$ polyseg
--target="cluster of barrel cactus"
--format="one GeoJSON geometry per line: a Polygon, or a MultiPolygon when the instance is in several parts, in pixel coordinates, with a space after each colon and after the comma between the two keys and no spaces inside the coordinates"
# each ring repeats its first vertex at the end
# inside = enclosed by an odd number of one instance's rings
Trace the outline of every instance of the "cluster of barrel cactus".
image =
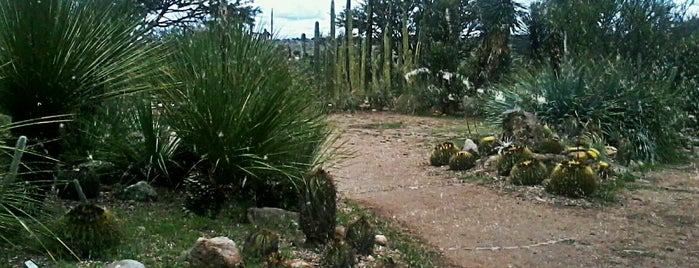
{"type": "Polygon", "coordinates": [[[511,183],[519,185],[533,185],[544,184],[547,191],[551,193],[575,198],[589,196],[593,194],[599,187],[601,179],[606,179],[613,175],[609,162],[601,161],[602,153],[588,144],[575,142],[576,146],[566,147],[560,139],[548,129],[550,133],[536,146],[534,151],[523,145],[511,144],[500,149],[496,164],[499,175],[508,176],[511,183]],[[553,154],[559,156],[551,158],[542,157],[546,159],[558,159],[558,161],[546,163],[535,158],[535,152],[541,154],[553,154]]]}

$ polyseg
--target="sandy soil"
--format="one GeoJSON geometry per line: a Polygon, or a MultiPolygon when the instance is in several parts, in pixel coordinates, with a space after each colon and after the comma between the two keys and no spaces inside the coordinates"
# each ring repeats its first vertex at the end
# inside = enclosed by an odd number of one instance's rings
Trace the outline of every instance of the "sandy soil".
{"type": "MultiPolygon", "coordinates": [[[[460,180],[462,174],[428,165],[428,158],[435,130],[447,126],[466,123],[463,119],[409,116],[381,113],[336,114],[331,119],[343,131],[342,138],[347,149],[354,151],[354,156],[329,171],[335,176],[342,196],[359,202],[377,211],[383,217],[400,222],[420,238],[443,254],[446,263],[454,267],[699,267],[699,160],[687,166],[644,174],[639,189],[623,192],[619,203],[594,206],[572,206],[530,197],[483,184],[478,181],[460,180]],[[380,128],[375,124],[403,122],[398,128],[380,128]]],[[[456,137],[458,133],[447,133],[441,138],[456,137]]]]}

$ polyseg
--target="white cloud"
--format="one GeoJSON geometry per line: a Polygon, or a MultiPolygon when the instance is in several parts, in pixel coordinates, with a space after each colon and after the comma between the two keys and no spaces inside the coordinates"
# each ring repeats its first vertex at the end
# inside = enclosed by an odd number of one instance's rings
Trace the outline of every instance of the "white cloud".
{"type": "MultiPolygon", "coordinates": [[[[274,11],[274,31],[278,38],[299,38],[303,32],[310,38],[313,37],[315,21],[319,22],[320,30],[323,36],[329,35],[330,21],[330,0],[255,0],[253,5],[259,6],[263,13],[256,18],[257,23],[261,28],[265,28],[269,30],[272,8],[274,11]]],[[[335,12],[338,14],[344,9],[346,0],[335,0],[335,12]]],[[[359,6],[360,0],[352,0],[352,6],[359,6]]]]}

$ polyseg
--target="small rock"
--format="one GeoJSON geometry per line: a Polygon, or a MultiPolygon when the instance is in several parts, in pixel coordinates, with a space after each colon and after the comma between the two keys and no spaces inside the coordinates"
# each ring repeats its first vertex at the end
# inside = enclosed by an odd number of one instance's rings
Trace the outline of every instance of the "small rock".
{"type": "Polygon", "coordinates": [[[462,148],[462,151],[466,151],[474,155],[474,156],[478,156],[479,154],[478,147],[476,143],[471,139],[466,139],[462,148]]]}
{"type": "Polygon", "coordinates": [[[278,208],[267,207],[259,208],[252,207],[247,210],[247,220],[258,228],[263,228],[278,231],[284,231],[290,229],[298,229],[299,215],[298,213],[278,208]]]}
{"type": "Polygon", "coordinates": [[[122,200],[127,200],[140,201],[144,202],[157,200],[158,195],[154,188],[145,181],[140,181],[136,183],[125,188],[121,191],[115,195],[116,198],[122,200]]]}
{"type": "Polygon", "coordinates": [[[145,265],[135,260],[127,259],[123,260],[117,261],[111,263],[106,266],[106,268],[145,268],[145,265]]]}
{"type": "Polygon", "coordinates": [[[284,263],[284,267],[295,268],[314,268],[314,266],[312,264],[302,260],[289,260],[284,263]]]}
{"type": "Polygon", "coordinates": [[[334,233],[334,238],[337,240],[344,240],[346,233],[346,229],[345,227],[341,225],[337,225],[335,228],[334,233]]]}
{"type": "Polygon", "coordinates": [[[375,235],[374,240],[375,238],[375,243],[382,246],[386,246],[388,241],[387,237],[383,235],[375,235]]]}
{"type": "Polygon", "coordinates": [[[239,250],[236,246],[235,242],[226,237],[216,237],[208,239],[206,238],[200,237],[196,242],[194,246],[189,252],[188,257],[191,267],[198,268],[220,268],[239,267],[242,263],[242,257],[239,250]]]}
{"type": "Polygon", "coordinates": [[[618,150],[616,147],[610,146],[605,146],[605,152],[608,157],[612,158],[617,154],[618,150]]]}
{"type": "Polygon", "coordinates": [[[24,262],[24,267],[27,268],[38,268],[38,267],[33,261],[29,260],[28,260],[24,262]]]}

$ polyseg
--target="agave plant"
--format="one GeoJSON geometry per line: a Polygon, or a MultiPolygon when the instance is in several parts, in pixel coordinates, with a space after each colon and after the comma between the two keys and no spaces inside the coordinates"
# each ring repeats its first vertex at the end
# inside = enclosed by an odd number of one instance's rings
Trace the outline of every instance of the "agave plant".
{"type": "MultiPolygon", "coordinates": [[[[106,0],[83,1],[61,0],[46,1],[38,0],[17,1],[11,0],[0,0],[0,48],[0,60],[10,63],[0,67],[0,107],[16,121],[20,121],[61,114],[73,114],[79,116],[95,112],[103,98],[145,89],[144,78],[152,77],[156,69],[153,64],[157,63],[158,48],[149,44],[146,39],[133,33],[140,22],[126,6],[106,0]]],[[[15,129],[15,133],[25,133],[38,142],[55,139],[61,136],[61,131],[68,135],[78,134],[79,126],[70,122],[65,128],[59,128],[58,124],[30,125],[15,129]]],[[[61,146],[52,143],[48,149],[51,155],[58,156],[62,151],[61,146]]]]}
{"type": "Polygon", "coordinates": [[[250,35],[237,28],[211,24],[208,28],[175,36],[169,46],[173,52],[168,62],[171,84],[162,94],[167,120],[189,151],[203,159],[204,170],[209,170],[216,183],[255,188],[269,179],[279,178],[297,180],[310,168],[323,160],[330,131],[320,110],[311,104],[314,97],[311,89],[296,87],[295,74],[274,44],[267,39],[250,35]]]}

